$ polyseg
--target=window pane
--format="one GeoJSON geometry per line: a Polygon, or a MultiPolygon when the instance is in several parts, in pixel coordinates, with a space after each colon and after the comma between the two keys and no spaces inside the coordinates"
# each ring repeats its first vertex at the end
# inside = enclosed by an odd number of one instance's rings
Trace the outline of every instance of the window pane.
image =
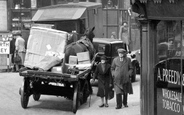
{"type": "Polygon", "coordinates": [[[183,75],[181,74],[182,70],[181,49],[182,38],[181,40],[182,31],[181,26],[181,21],[160,21],[157,25],[156,29],[157,35],[156,37],[157,41],[156,47],[157,51],[157,63],[155,66],[155,75],[156,85],[155,83],[156,89],[156,94],[157,102],[156,100],[157,106],[157,115],[181,115],[183,110],[182,101],[182,93],[181,89],[182,81],[181,82],[183,75]]]}

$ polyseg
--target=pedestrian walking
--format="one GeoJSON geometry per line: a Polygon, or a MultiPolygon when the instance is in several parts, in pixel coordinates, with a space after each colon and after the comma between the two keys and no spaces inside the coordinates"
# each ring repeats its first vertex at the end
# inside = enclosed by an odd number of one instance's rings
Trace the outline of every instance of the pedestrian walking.
{"type": "Polygon", "coordinates": [[[129,50],[130,39],[129,36],[129,29],[128,24],[129,23],[125,22],[120,26],[119,33],[119,40],[122,40],[125,44],[126,42],[127,49],[129,50]]]}
{"type": "Polygon", "coordinates": [[[21,37],[21,33],[20,32],[16,32],[16,34],[15,32],[13,36],[14,36],[16,40],[15,43],[15,54],[16,56],[20,56],[21,60],[22,61],[18,62],[15,63],[16,67],[16,71],[19,71],[20,68],[23,67],[24,62],[25,58],[25,40],[21,37]]]}
{"type": "Polygon", "coordinates": [[[109,106],[108,103],[108,96],[110,88],[110,86],[112,82],[111,69],[111,65],[107,63],[106,64],[106,60],[107,60],[105,55],[104,54],[101,58],[101,62],[97,65],[94,76],[93,80],[95,80],[95,78],[98,78],[98,89],[97,96],[101,97],[101,105],[100,103],[99,107],[105,107],[103,106],[107,107],[109,106]],[[104,101],[104,96],[105,98],[105,104],[104,101]]]}
{"type": "Polygon", "coordinates": [[[13,73],[15,70],[14,56],[15,52],[15,42],[16,40],[14,36],[13,36],[11,41],[10,42],[10,51],[11,57],[12,69],[11,67],[13,73]]]}
{"type": "Polygon", "coordinates": [[[111,37],[112,39],[116,39],[116,32],[112,32],[111,35],[111,37]]]}
{"type": "Polygon", "coordinates": [[[137,72],[137,69],[140,68],[139,65],[139,63],[137,59],[136,60],[136,56],[137,55],[133,54],[131,56],[131,61],[133,68],[133,70],[131,78],[134,78],[130,80],[133,82],[135,81],[135,76],[137,72]]]}
{"type": "Polygon", "coordinates": [[[130,76],[132,74],[133,68],[131,63],[131,59],[127,57],[127,55],[125,54],[127,54],[126,50],[122,48],[118,48],[118,57],[114,58],[114,59],[111,66],[111,71],[113,72],[111,72],[114,79],[114,87],[116,94],[116,102],[117,104],[116,109],[118,109],[122,108],[122,102],[124,106],[124,107],[128,107],[127,102],[128,97],[128,93],[131,94],[133,94],[132,83],[131,85],[130,76]],[[123,102],[122,99],[122,94],[123,96],[123,102]]]}

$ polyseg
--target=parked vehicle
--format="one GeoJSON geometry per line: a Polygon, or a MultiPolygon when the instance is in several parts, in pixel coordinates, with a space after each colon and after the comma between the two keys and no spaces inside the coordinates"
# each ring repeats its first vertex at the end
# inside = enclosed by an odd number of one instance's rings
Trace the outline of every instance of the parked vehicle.
{"type": "MultiPolygon", "coordinates": [[[[82,60],[90,57],[88,51],[87,53],[82,50],[77,47],[84,45],[81,43],[85,42],[86,44],[91,43],[90,40],[87,43],[87,38],[76,42],[77,43],[72,45],[64,43],[68,43],[68,33],[63,31],[40,27],[32,27],[30,32],[29,41],[27,46],[26,59],[27,59],[24,63],[24,67],[19,71],[19,75],[23,77],[23,81],[22,85],[19,90],[22,108],[26,109],[27,108],[30,96],[33,95],[33,100],[38,101],[41,95],[49,95],[60,96],[64,97],[73,101],[73,106],[72,110],[75,114],[81,104],[88,102],[86,101],[92,92],[92,89],[90,84],[91,72],[91,68],[92,66],[89,60],[82,60]],[[72,61],[74,62],[70,56],[73,56],[68,53],[72,47],[78,48],[78,52],[72,52],[73,54],[76,53],[78,54],[77,59],[81,61],[79,62],[74,65],[72,61]],[[66,61],[69,56],[71,64],[66,62],[66,61]],[[68,57],[64,55],[68,54],[68,57]],[[84,63],[88,61],[90,63],[84,63]],[[67,47],[67,49],[64,48],[67,47]]],[[[86,36],[93,34],[93,28],[92,31],[88,30],[86,36]]]]}
{"type": "MultiPolygon", "coordinates": [[[[113,60],[116,56],[118,56],[117,50],[119,47],[123,47],[126,51],[127,49],[126,44],[122,41],[117,39],[107,38],[94,38],[93,41],[94,46],[96,51],[98,55],[96,57],[95,62],[96,64],[94,65],[98,64],[99,61],[100,63],[100,56],[104,54],[105,55],[107,56],[107,60],[109,64],[111,64],[113,60]]],[[[135,60],[138,62],[136,59],[132,59],[131,55],[132,55],[130,51],[128,51],[128,57],[130,57],[132,61],[132,65],[134,66],[134,71],[132,76],[129,77],[131,77],[131,81],[134,82],[136,81],[136,71],[138,67],[139,69],[139,63],[134,64],[135,60]]],[[[94,66],[93,71],[95,68],[94,66]]]]}

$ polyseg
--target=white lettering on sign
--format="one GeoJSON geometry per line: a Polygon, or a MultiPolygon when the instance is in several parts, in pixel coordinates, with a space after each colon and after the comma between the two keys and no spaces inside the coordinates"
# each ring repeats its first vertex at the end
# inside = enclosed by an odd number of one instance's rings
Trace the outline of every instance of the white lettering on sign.
{"type": "Polygon", "coordinates": [[[183,73],[182,76],[181,75],[181,73],[178,71],[167,69],[161,68],[163,69],[158,68],[158,75],[157,76],[158,80],[166,82],[173,84],[180,85],[182,82],[183,86],[184,86],[184,75],[183,73]],[[183,80],[181,83],[181,77],[183,76],[183,80]],[[161,73],[162,70],[162,75],[161,73]]]}
{"type": "Polygon", "coordinates": [[[174,112],[180,113],[181,107],[180,108],[180,104],[182,101],[182,94],[179,92],[171,91],[173,90],[162,89],[163,99],[162,100],[163,104],[163,108],[169,110],[170,110],[174,112]]]}
{"type": "Polygon", "coordinates": [[[175,102],[170,101],[168,100],[162,99],[163,103],[163,108],[169,110],[179,113],[180,113],[180,104],[175,102]]]}
{"type": "Polygon", "coordinates": [[[10,52],[10,42],[8,41],[6,42],[0,41],[0,54],[9,54],[10,52]]]}
{"type": "Polygon", "coordinates": [[[173,101],[182,102],[182,94],[179,92],[177,92],[165,89],[162,89],[163,97],[165,98],[173,101]]]}

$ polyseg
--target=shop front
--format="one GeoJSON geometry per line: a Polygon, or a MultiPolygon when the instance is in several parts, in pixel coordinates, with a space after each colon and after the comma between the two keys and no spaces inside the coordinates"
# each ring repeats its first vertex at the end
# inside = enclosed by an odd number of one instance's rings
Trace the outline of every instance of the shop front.
{"type": "Polygon", "coordinates": [[[139,21],[141,25],[141,58],[142,62],[141,63],[142,67],[141,74],[141,106],[141,115],[184,115],[184,54],[184,12],[183,14],[184,8],[184,0],[134,0],[132,3],[132,10],[140,14],[139,21]]]}
{"type": "Polygon", "coordinates": [[[184,78],[184,72],[183,74],[184,66],[184,40],[183,36],[184,30],[184,25],[183,21],[177,20],[179,21],[161,21],[157,24],[156,29],[156,36],[157,34],[156,43],[156,54],[155,73],[154,78],[155,76],[155,91],[156,97],[155,101],[157,110],[157,115],[183,115],[184,113],[184,102],[183,104],[184,98],[183,89],[184,81],[183,76],[184,78]]]}

